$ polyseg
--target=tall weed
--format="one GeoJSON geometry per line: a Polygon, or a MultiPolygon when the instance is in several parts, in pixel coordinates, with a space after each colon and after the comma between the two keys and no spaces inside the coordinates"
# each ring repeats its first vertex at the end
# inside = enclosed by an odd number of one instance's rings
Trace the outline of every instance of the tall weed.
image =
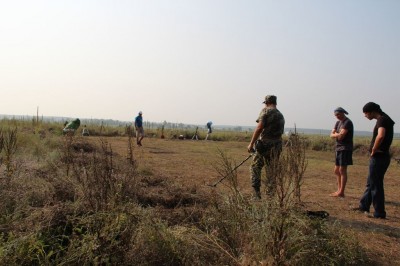
{"type": "Polygon", "coordinates": [[[276,179],[276,191],[271,195],[265,195],[261,201],[254,202],[243,196],[237,188],[235,173],[232,169],[233,164],[227,163],[227,156],[222,155],[223,166],[226,173],[231,173],[232,177],[228,178],[231,193],[222,196],[222,200],[216,197],[205,216],[201,228],[213,241],[214,245],[231,263],[249,265],[260,263],[264,265],[326,265],[326,263],[335,265],[343,263],[354,264],[364,262],[365,255],[361,253],[359,246],[355,241],[351,242],[344,235],[339,227],[330,225],[324,220],[314,220],[307,216],[300,200],[300,189],[307,164],[304,151],[306,146],[301,142],[285,148],[280,157],[275,157],[274,164],[276,179]],[[340,248],[335,247],[337,243],[341,244],[340,248]],[[331,226],[333,230],[326,230],[331,226]]]}
{"type": "Polygon", "coordinates": [[[14,173],[16,169],[16,165],[14,161],[14,156],[17,150],[18,146],[17,137],[18,133],[18,129],[16,127],[14,128],[8,128],[4,133],[4,135],[2,135],[1,142],[4,153],[3,161],[5,165],[5,173],[8,178],[11,178],[14,173]]]}

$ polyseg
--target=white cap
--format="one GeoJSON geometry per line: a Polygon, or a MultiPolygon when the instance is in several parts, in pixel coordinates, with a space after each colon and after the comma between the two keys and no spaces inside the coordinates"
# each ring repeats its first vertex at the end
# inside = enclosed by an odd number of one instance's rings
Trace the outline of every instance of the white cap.
{"type": "Polygon", "coordinates": [[[143,114],[142,113],[142,111],[139,111],[139,115],[143,114]]]}

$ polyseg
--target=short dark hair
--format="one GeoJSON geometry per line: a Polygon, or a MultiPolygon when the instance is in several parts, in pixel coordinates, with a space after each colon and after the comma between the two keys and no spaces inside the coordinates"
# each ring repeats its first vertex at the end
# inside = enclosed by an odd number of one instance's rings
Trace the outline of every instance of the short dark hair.
{"type": "Polygon", "coordinates": [[[368,103],[364,105],[363,110],[364,114],[365,113],[375,112],[382,113],[382,111],[379,105],[373,102],[368,102],[368,103]]]}

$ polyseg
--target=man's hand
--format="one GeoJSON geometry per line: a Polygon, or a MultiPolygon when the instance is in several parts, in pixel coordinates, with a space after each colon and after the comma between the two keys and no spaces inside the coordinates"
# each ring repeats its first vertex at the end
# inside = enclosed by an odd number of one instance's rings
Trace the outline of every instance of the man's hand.
{"type": "Polygon", "coordinates": [[[250,143],[247,148],[248,152],[250,153],[254,153],[255,151],[254,146],[255,145],[250,143]]]}

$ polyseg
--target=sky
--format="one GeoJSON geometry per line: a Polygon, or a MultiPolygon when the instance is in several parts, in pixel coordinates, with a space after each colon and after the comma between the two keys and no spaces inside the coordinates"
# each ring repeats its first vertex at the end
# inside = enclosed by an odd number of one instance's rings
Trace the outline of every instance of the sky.
{"type": "Polygon", "coordinates": [[[371,131],[376,122],[365,119],[362,108],[368,101],[376,102],[395,122],[395,132],[400,132],[400,15],[400,1],[396,0],[278,0],[95,0],[64,1],[52,0],[3,1],[0,11],[0,114],[19,115],[36,115],[37,107],[41,116],[111,119],[131,122],[141,110],[145,121],[182,123],[202,125],[211,120],[216,125],[255,126],[265,96],[271,94],[278,96],[278,109],[284,114],[287,127],[318,129],[332,129],[336,120],[332,111],[340,105],[347,110],[356,130],[371,131]]]}

